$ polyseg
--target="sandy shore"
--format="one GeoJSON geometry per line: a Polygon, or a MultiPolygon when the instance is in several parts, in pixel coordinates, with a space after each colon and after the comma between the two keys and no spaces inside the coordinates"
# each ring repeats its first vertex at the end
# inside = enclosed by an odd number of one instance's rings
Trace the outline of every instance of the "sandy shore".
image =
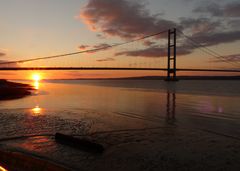
{"type": "Polygon", "coordinates": [[[26,84],[11,82],[6,80],[0,79],[0,100],[4,100],[13,99],[21,98],[31,94],[30,90],[34,89],[30,85],[26,84]]]}

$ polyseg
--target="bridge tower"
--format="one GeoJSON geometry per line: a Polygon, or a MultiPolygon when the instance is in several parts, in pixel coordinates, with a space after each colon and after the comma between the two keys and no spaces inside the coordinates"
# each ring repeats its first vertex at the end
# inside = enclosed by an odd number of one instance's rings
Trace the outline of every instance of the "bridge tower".
{"type": "Polygon", "coordinates": [[[172,29],[169,29],[168,32],[168,60],[167,67],[168,65],[167,72],[167,78],[164,80],[169,81],[178,81],[178,79],[176,77],[176,28],[172,29]]]}

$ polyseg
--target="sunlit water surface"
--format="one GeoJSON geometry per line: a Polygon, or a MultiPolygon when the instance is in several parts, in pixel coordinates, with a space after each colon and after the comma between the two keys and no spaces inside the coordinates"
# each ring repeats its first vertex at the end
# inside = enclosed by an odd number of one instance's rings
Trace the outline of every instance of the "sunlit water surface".
{"type": "MultiPolygon", "coordinates": [[[[8,123],[6,133],[8,135],[11,129],[10,135],[17,134],[22,128],[27,126],[23,124],[31,125],[31,129],[26,132],[40,133],[49,131],[53,133],[56,129],[56,122],[61,122],[60,127],[67,127],[67,121],[72,122],[81,122],[81,129],[79,133],[88,132],[93,132],[97,130],[109,130],[133,128],[140,128],[159,125],[160,124],[170,124],[199,127],[234,134],[239,134],[238,130],[231,128],[240,125],[240,110],[239,106],[240,98],[240,81],[190,81],[168,82],[153,80],[115,80],[99,81],[95,80],[89,81],[62,81],[42,81],[38,83],[35,82],[31,83],[36,89],[32,95],[21,99],[5,101],[0,101],[0,122],[8,123]],[[39,122],[44,125],[48,123],[51,124],[41,128],[39,125],[34,125],[34,122],[39,122]],[[15,122],[25,122],[17,126],[15,122]],[[19,127],[18,131],[10,127],[19,127]],[[83,125],[87,126],[84,129],[83,125]]],[[[79,129],[76,125],[71,129],[79,129]]],[[[77,130],[66,129],[70,132],[77,130]]]]}

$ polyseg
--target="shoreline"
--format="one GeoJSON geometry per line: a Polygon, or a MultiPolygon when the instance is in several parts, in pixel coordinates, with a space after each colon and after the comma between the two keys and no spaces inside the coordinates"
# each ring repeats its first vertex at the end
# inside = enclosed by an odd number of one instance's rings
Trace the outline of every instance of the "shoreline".
{"type": "Polygon", "coordinates": [[[33,90],[33,87],[31,85],[27,84],[18,83],[5,80],[6,79],[0,79],[0,100],[10,100],[15,99],[22,98],[26,96],[31,95],[31,90],[33,90]]]}
{"type": "MultiPolygon", "coordinates": [[[[106,78],[102,77],[98,78],[68,78],[48,79],[44,79],[41,81],[57,81],[74,80],[99,80],[103,81],[112,80],[165,80],[166,78],[166,76],[140,76],[138,77],[126,77],[106,78]]],[[[236,76],[177,76],[178,80],[213,80],[240,80],[240,76],[238,75],[236,76]]],[[[24,79],[15,79],[18,81],[27,81],[24,79]]]]}

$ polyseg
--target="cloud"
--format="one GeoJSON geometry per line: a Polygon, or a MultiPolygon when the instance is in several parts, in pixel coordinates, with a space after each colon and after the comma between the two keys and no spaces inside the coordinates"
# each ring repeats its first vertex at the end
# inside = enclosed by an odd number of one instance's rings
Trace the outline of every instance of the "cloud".
{"type": "Polygon", "coordinates": [[[106,50],[112,46],[106,43],[99,43],[101,44],[93,45],[81,45],[77,47],[81,50],[90,50],[92,51],[88,52],[89,53],[94,53],[98,51],[101,51],[106,50]],[[95,49],[97,50],[92,50],[90,49],[95,49]]]}
{"type": "Polygon", "coordinates": [[[0,57],[7,55],[6,54],[2,52],[0,52],[0,57]]]}
{"type": "Polygon", "coordinates": [[[106,50],[111,47],[111,45],[106,43],[99,43],[101,44],[93,45],[81,45],[77,47],[81,50],[92,50],[86,53],[93,53],[101,51],[106,50]],[[94,50],[95,49],[97,50],[94,50]]]}
{"type": "Polygon", "coordinates": [[[199,6],[194,9],[193,8],[193,12],[198,13],[209,13],[213,16],[222,16],[223,14],[222,15],[222,10],[219,4],[218,4],[214,2],[205,2],[205,3],[199,6]]]}
{"type": "Polygon", "coordinates": [[[236,20],[232,20],[228,21],[228,25],[232,28],[237,29],[235,30],[240,30],[240,19],[234,19],[236,20]]]}
{"type": "Polygon", "coordinates": [[[152,47],[150,48],[149,48],[141,50],[125,51],[119,52],[115,54],[115,56],[119,56],[123,55],[125,56],[140,57],[166,57],[167,53],[167,49],[166,48],[152,47]]]}
{"type": "MultiPolygon", "coordinates": [[[[152,57],[150,58],[157,57],[167,57],[168,52],[166,47],[152,47],[141,50],[127,51],[125,51],[119,52],[114,55],[117,56],[122,56],[120,55],[135,57],[152,57]]],[[[178,56],[187,55],[191,53],[192,53],[192,49],[190,47],[184,46],[180,46],[177,51],[177,54],[178,56]]]]}
{"type": "Polygon", "coordinates": [[[240,3],[239,1],[237,2],[238,1],[227,4],[224,8],[224,16],[233,17],[240,17],[240,9],[239,11],[240,7],[240,3]]]}
{"type": "Polygon", "coordinates": [[[103,43],[96,45],[92,46],[92,49],[97,49],[90,52],[88,53],[93,53],[101,51],[108,50],[111,46],[108,44],[107,43],[103,43]]]}
{"type": "Polygon", "coordinates": [[[197,42],[201,44],[201,45],[208,46],[217,45],[223,43],[227,43],[234,42],[240,40],[240,31],[231,31],[227,32],[217,33],[213,33],[205,34],[205,33],[193,35],[192,38],[193,39],[197,42]]]}
{"type": "Polygon", "coordinates": [[[234,1],[236,2],[231,2],[224,5],[221,5],[215,2],[211,2],[205,3],[202,5],[194,9],[193,12],[198,13],[207,13],[213,16],[220,17],[240,17],[240,2],[238,1],[234,1]]]}
{"type": "Polygon", "coordinates": [[[84,50],[90,46],[88,45],[81,45],[78,47],[80,50],[84,50]]]}
{"type": "MultiPolygon", "coordinates": [[[[240,24],[239,20],[236,19],[232,20],[215,19],[215,20],[211,18],[180,18],[180,22],[183,28],[185,28],[183,32],[188,33],[188,36],[192,39],[204,46],[211,46],[220,44],[225,43],[231,43],[240,40],[240,30],[235,28],[239,28],[240,24]]],[[[186,41],[182,44],[186,44],[187,42],[186,41]]]]}
{"type": "Polygon", "coordinates": [[[105,43],[100,43],[102,44],[94,45],[93,48],[97,49],[101,48],[99,49],[104,48],[109,48],[111,46],[109,44],[105,43]]]}
{"type": "Polygon", "coordinates": [[[146,40],[142,43],[146,46],[151,46],[155,44],[156,44],[156,42],[148,40],[146,40]]]}
{"type": "Polygon", "coordinates": [[[113,58],[103,58],[105,59],[101,59],[95,60],[98,62],[104,62],[115,61],[115,59],[113,58]]]}
{"type": "Polygon", "coordinates": [[[227,62],[225,61],[230,62],[236,62],[234,63],[239,62],[240,62],[240,54],[235,54],[231,55],[223,56],[222,57],[216,60],[211,61],[214,62],[227,62]]]}
{"type": "Polygon", "coordinates": [[[217,30],[221,25],[221,22],[219,21],[213,21],[209,18],[180,18],[180,25],[186,30],[192,34],[205,33],[213,32],[217,30]]]}
{"type": "Polygon", "coordinates": [[[4,60],[0,60],[0,67],[18,67],[20,66],[16,63],[6,63],[10,61],[4,60]],[[2,64],[5,63],[7,64],[2,64]]]}
{"type": "Polygon", "coordinates": [[[91,49],[99,49],[104,48],[108,48],[112,45],[105,43],[99,43],[101,44],[93,45],[80,45],[78,48],[82,50],[84,50],[88,48],[91,49]]]}
{"type": "MultiPolygon", "coordinates": [[[[129,0],[88,0],[87,4],[82,9],[79,18],[81,18],[92,31],[97,32],[97,37],[101,38],[112,37],[118,37],[124,40],[132,40],[140,37],[145,36],[175,27],[181,30],[194,40],[202,45],[207,46],[217,45],[223,43],[231,43],[240,40],[240,32],[238,28],[239,26],[239,20],[236,18],[240,10],[236,10],[240,2],[225,3],[225,4],[206,1],[203,5],[198,7],[193,10],[196,13],[201,13],[210,14],[213,16],[220,16],[218,17],[205,17],[193,18],[179,18],[179,21],[171,21],[163,18],[164,14],[152,14],[147,10],[145,1],[129,0]]],[[[167,48],[156,46],[158,44],[159,38],[168,38],[166,33],[163,37],[155,37],[151,39],[146,39],[140,42],[146,49],[136,50],[124,50],[115,54],[117,56],[123,56],[121,55],[137,57],[139,56],[144,57],[163,57],[167,56],[167,48]]],[[[177,46],[177,54],[178,56],[191,54],[196,48],[189,45],[187,39],[183,40],[177,46]]],[[[102,50],[108,50],[109,44],[104,43],[93,46],[86,46],[93,48],[99,48],[102,50]]],[[[178,34],[178,38],[182,35],[178,34]]],[[[190,1],[194,0],[185,0],[190,1]]],[[[97,52],[95,51],[90,53],[97,52]]]]}
{"type": "Polygon", "coordinates": [[[116,0],[118,1],[108,0],[89,0],[87,4],[81,12],[79,17],[86,23],[91,30],[100,32],[108,36],[114,36],[122,38],[127,39],[137,38],[143,36],[158,32],[171,28],[177,25],[175,22],[161,18],[157,15],[152,15],[146,10],[145,6],[146,4],[142,1],[116,0]]]}

